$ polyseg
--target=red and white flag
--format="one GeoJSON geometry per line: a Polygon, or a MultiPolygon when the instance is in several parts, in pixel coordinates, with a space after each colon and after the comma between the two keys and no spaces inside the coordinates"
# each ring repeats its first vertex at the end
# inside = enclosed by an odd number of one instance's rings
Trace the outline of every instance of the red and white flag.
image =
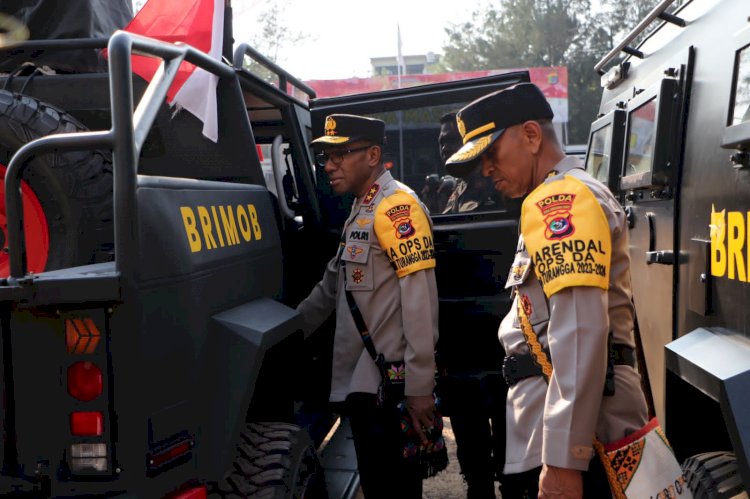
{"type": "MultiPolygon", "coordinates": [[[[224,18],[224,0],[149,0],[124,30],[133,33],[172,43],[183,42],[210,55],[217,60],[221,60],[222,53],[224,18]]],[[[218,140],[218,131],[216,89],[218,81],[217,76],[187,62],[183,62],[168,92],[168,102],[191,113],[203,121],[203,135],[215,142],[218,140]]],[[[161,61],[151,57],[133,56],[132,67],[134,72],[149,82],[152,79],[161,61]]]]}

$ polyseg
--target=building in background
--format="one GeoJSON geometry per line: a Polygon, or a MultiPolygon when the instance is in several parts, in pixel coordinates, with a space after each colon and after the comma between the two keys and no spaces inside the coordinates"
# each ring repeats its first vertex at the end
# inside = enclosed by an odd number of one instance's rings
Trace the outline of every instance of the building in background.
{"type": "MultiPolygon", "coordinates": [[[[409,55],[403,56],[403,66],[402,75],[435,73],[436,67],[440,60],[440,56],[432,52],[422,55],[409,55]]],[[[375,76],[398,75],[398,59],[396,55],[389,57],[378,57],[370,58],[372,69],[372,74],[375,76]]]]}

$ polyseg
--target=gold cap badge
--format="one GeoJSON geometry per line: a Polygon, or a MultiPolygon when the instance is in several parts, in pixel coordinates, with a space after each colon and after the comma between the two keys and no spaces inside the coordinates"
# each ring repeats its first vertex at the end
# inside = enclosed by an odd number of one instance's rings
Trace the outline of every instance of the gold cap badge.
{"type": "Polygon", "coordinates": [[[326,136],[332,136],[336,135],[336,121],[330,116],[325,119],[327,120],[326,121],[324,127],[326,136]]]}

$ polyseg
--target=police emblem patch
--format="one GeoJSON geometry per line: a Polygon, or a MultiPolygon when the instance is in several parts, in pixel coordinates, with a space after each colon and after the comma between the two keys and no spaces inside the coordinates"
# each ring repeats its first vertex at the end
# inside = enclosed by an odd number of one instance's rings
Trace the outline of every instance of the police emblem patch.
{"type": "Polygon", "coordinates": [[[363,282],[364,278],[364,272],[360,269],[354,269],[352,273],[352,279],[355,284],[359,284],[363,282]]]}
{"type": "Polygon", "coordinates": [[[396,235],[398,239],[406,239],[414,235],[416,231],[413,227],[411,217],[410,219],[411,206],[407,204],[402,204],[393,207],[386,211],[386,215],[393,223],[393,225],[396,230],[396,235]]]}
{"type": "Polygon", "coordinates": [[[563,239],[573,234],[574,230],[574,227],[571,221],[572,216],[569,215],[565,217],[557,217],[550,219],[548,219],[546,237],[549,239],[563,239]]]}
{"type": "Polygon", "coordinates": [[[546,226],[545,233],[545,237],[550,240],[561,240],[567,238],[575,233],[575,228],[572,222],[572,216],[571,211],[576,195],[574,194],[561,193],[546,197],[536,203],[544,218],[544,222],[546,226]]]}
{"type": "Polygon", "coordinates": [[[412,236],[415,232],[415,230],[411,223],[411,219],[400,223],[394,224],[397,233],[397,237],[404,239],[412,236]]]}

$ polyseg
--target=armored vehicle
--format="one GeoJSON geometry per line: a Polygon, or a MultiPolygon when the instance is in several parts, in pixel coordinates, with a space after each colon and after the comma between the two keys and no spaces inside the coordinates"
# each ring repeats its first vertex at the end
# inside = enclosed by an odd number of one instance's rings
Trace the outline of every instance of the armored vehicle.
{"type": "Polygon", "coordinates": [[[654,413],[662,423],[696,497],[746,497],[750,474],[750,309],[747,305],[750,237],[750,154],[750,5],[744,0],[694,0],[677,5],[671,0],[664,0],[619,44],[596,65],[603,89],[599,115],[592,125],[585,168],[608,185],[626,206],[630,231],[633,296],[644,358],[641,363],[654,413]]]}

